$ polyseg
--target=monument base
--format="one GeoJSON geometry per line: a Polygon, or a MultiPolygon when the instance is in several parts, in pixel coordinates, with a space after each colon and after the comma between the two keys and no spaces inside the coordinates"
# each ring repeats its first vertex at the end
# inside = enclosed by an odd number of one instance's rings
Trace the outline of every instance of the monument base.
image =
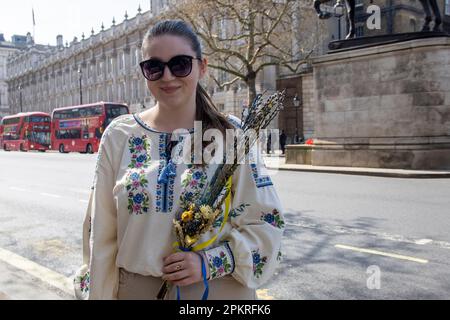
{"type": "Polygon", "coordinates": [[[307,164],[310,153],[311,165],[326,166],[338,166],[428,170],[450,169],[450,36],[446,36],[399,42],[379,46],[343,51],[315,58],[313,62],[313,69],[315,100],[314,113],[314,145],[311,150],[305,151],[300,148],[288,149],[286,162],[307,164]]]}
{"type": "Polygon", "coordinates": [[[403,33],[382,35],[363,37],[359,37],[355,38],[332,41],[328,44],[329,50],[329,54],[344,51],[366,48],[371,47],[402,42],[406,41],[436,37],[450,36],[444,32],[438,32],[431,31],[427,32],[419,32],[403,33]]]}

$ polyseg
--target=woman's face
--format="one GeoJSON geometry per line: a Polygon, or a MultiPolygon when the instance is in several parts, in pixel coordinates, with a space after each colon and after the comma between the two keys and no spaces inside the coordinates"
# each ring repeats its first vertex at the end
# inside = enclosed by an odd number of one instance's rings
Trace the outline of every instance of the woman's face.
{"type": "MultiPolygon", "coordinates": [[[[195,58],[192,62],[192,71],[187,77],[181,78],[177,78],[172,74],[166,65],[164,73],[161,79],[154,81],[147,80],[147,87],[160,105],[174,108],[179,107],[183,107],[190,103],[195,105],[195,101],[197,85],[200,79],[205,75],[207,64],[205,58],[202,62],[195,58]]],[[[144,45],[143,50],[143,59],[147,60],[151,58],[157,58],[164,62],[168,62],[172,58],[179,55],[185,55],[197,57],[188,40],[179,36],[165,35],[153,38],[144,45]]]]}

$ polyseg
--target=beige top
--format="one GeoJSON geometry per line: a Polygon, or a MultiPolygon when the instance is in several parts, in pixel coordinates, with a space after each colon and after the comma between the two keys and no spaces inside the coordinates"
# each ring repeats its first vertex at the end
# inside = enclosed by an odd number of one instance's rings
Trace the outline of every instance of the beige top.
{"type": "MultiPolygon", "coordinates": [[[[181,164],[175,166],[176,175],[168,176],[164,184],[158,179],[168,162],[167,146],[172,138],[170,134],[158,132],[149,127],[136,115],[124,115],[114,120],[105,131],[101,141],[92,191],[86,217],[84,237],[84,260],[88,272],[81,277],[82,290],[89,299],[117,299],[119,274],[119,268],[124,268],[130,272],[157,277],[162,276],[163,258],[173,252],[172,244],[176,241],[172,221],[182,202],[190,199],[206,186],[214,171],[213,165],[204,167],[181,164]]],[[[229,217],[216,242],[205,250],[211,277],[210,281],[231,274],[237,281],[250,288],[258,288],[272,277],[281,257],[280,247],[284,226],[283,211],[271,180],[261,160],[258,164],[241,164],[233,176],[233,195],[229,217]]],[[[204,235],[200,242],[206,241],[218,233],[224,217],[215,224],[213,230],[204,235]]],[[[234,117],[229,120],[238,127],[240,121],[234,117]]],[[[174,148],[182,147],[182,142],[174,148]]]]}

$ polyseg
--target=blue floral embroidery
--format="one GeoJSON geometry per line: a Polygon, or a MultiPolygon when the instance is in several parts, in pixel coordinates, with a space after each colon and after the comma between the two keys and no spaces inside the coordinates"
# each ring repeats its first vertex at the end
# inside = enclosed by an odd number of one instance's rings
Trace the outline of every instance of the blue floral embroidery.
{"type": "Polygon", "coordinates": [[[232,273],[234,268],[234,259],[232,255],[231,250],[227,242],[225,245],[221,246],[211,249],[205,251],[206,256],[208,260],[208,262],[210,273],[210,280],[218,278],[228,274],[232,273]]]}
{"type": "Polygon", "coordinates": [[[259,250],[255,250],[257,251],[252,251],[253,263],[253,271],[256,278],[258,278],[262,275],[264,266],[267,262],[267,257],[261,257],[259,250]]]}
{"type": "Polygon", "coordinates": [[[143,135],[142,138],[132,136],[129,140],[129,148],[131,156],[131,162],[128,167],[132,169],[137,168],[147,168],[150,160],[151,160],[149,154],[150,148],[150,144],[148,139],[146,135],[143,135]]]}
{"type": "MultiPolygon", "coordinates": [[[[229,214],[229,218],[235,218],[241,215],[242,215],[245,210],[246,207],[250,207],[250,204],[246,204],[245,203],[241,204],[237,207],[230,210],[229,214]]],[[[213,225],[213,228],[217,228],[221,227],[224,218],[223,215],[223,211],[221,215],[221,216],[217,218],[213,225]]]]}
{"type": "Polygon", "coordinates": [[[183,190],[180,196],[181,207],[188,207],[190,203],[195,202],[200,196],[202,190],[206,187],[208,178],[206,172],[208,166],[192,165],[188,165],[182,179],[181,184],[183,190]]]}
{"type": "Polygon", "coordinates": [[[261,217],[261,220],[266,222],[273,226],[278,228],[283,229],[285,225],[285,223],[281,217],[279,211],[276,209],[272,209],[274,210],[270,213],[263,213],[261,217]]]}
{"type": "Polygon", "coordinates": [[[150,153],[150,144],[146,135],[140,137],[131,136],[129,140],[129,149],[131,156],[131,161],[128,167],[130,169],[127,175],[125,184],[128,195],[128,209],[130,214],[140,215],[149,212],[149,196],[147,192],[148,182],[146,172],[144,169],[147,168],[151,160],[150,153]]]}

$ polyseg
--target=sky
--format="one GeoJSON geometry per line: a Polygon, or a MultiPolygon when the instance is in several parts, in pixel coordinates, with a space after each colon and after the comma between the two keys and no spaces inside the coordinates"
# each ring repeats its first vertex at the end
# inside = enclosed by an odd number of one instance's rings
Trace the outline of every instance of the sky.
{"type": "Polygon", "coordinates": [[[26,35],[29,31],[33,36],[33,26],[32,9],[34,9],[35,24],[35,42],[41,44],[48,45],[56,45],[56,36],[59,34],[63,35],[64,42],[71,42],[76,35],[80,41],[83,31],[87,39],[91,34],[92,27],[97,34],[100,30],[103,21],[106,30],[111,27],[114,16],[117,24],[121,23],[124,19],[125,11],[128,12],[129,19],[135,16],[140,4],[143,11],[149,11],[150,5],[150,0],[2,0],[0,7],[0,33],[3,33],[6,41],[11,41],[12,35],[26,35]]]}

